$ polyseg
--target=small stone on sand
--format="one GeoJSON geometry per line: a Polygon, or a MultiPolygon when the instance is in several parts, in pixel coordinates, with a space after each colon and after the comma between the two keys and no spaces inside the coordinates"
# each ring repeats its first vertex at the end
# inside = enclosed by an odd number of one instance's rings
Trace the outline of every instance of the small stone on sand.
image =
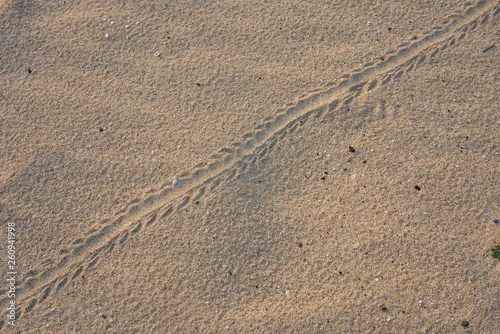
{"type": "Polygon", "coordinates": [[[179,183],[180,182],[176,179],[172,181],[172,184],[175,186],[177,186],[179,183]]]}

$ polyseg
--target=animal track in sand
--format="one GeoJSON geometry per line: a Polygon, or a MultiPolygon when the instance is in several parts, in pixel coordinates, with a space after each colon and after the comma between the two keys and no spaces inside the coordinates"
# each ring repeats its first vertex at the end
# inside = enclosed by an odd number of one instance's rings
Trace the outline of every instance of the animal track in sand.
{"type": "MultiPolygon", "coordinates": [[[[379,88],[411,71],[419,69],[424,63],[430,61],[442,51],[457,44],[466,36],[499,16],[500,8],[496,0],[483,0],[478,2],[465,10],[464,14],[453,14],[444,21],[441,26],[435,27],[425,36],[410,43],[403,43],[393,51],[340,78],[338,83],[331,82],[321,89],[301,96],[298,101],[290,104],[284,109],[277,112],[275,117],[266,119],[254,132],[244,135],[241,140],[221,149],[218,153],[210,157],[211,162],[198,164],[194,170],[182,173],[178,179],[178,185],[173,186],[171,181],[164,184],[156,190],[150,191],[145,199],[135,199],[114,220],[104,223],[100,231],[91,231],[85,236],[77,238],[68,248],[60,251],[61,258],[54,262],[43,264],[27,273],[20,280],[17,293],[18,305],[18,318],[24,313],[28,313],[43,302],[47,297],[58,292],[70,282],[98,263],[103,252],[112,250],[117,245],[125,243],[131,236],[156,223],[163,221],[170,215],[201,199],[205,195],[213,191],[220,185],[244,173],[246,169],[268,156],[277,143],[307,123],[308,119],[319,118],[328,121],[335,117],[355,99],[372,93],[379,88]]],[[[390,117],[394,118],[398,117],[397,109],[389,108],[383,101],[354,116],[365,122],[390,117]]],[[[5,307],[9,300],[3,297],[0,301],[0,307],[5,307]]],[[[0,329],[4,327],[4,322],[0,320],[0,329]]]]}

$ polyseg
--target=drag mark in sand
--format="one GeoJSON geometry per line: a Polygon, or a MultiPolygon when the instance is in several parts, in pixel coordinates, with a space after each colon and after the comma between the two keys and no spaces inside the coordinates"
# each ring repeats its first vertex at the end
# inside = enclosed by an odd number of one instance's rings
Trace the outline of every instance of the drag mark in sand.
{"type": "MultiPolygon", "coordinates": [[[[60,251],[63,256],[56,262],[48,265],[46,269],[35,268],[19,280],[23,283],[18,287],[17,299],[21,301],[17,317],[29,312],[51,295],[63,289],[66,284],[97,264],[103,252],[112,250],[117,244],[123,244],[131,236],[157,222],[162,221],[171,214],[202,198],[206,193],[214,191],[218,186],[240,175],[248,168],[267,156],[277,143],[303,125],[312,117],[320,117],[326,121],[335,116],[340,109],[348,105],[356,98],[373,92],[380,87],[410,71],[415,70],[445,49],[456,44],[468,34],[486,24],[493,18],[499,16],[498,0],[483,0],[466,9],[463,14],[454,14],[442,23],[443,27],[436,27],[421,39],[399,45],[396,50],[383,56],[348,75],[341,77],[338,84],[332,83],[319,90],[300,97],[300,100],[277,112],[275,117],[267,120],[253,132],[243,136],[241,142],[237,142],[213,155],[209,164],[200,164],[192,171],[180,175],[177,185],[173,186],[170,182],[164,184],[158,190],[150,192],[144,200],[136,199],[112,221],[96,232],[90,232],[85,236],[74,241],[70,248],[60,251]]],[[[5,307],[9,300],[3,297],[0,301],[0,307],[5,307]]],[[[0,320],[0,329],[5,325],[0,320]]],[[[385,117],[382,112],[379,117],[385,117]]]]}

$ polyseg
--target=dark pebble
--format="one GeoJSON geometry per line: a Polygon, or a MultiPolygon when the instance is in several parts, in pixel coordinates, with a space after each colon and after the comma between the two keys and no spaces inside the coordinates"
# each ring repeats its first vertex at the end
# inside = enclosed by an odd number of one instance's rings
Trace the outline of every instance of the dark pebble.
{"type": "Polygon", "coordinates": [[[31,68],[28,68],[27,70],[28,74],[31,74],[32,72],[31,68]]]}
{"type": "Polygon", "coordinates": [[[349,148],[349,152],[354,153],[355,151],[355,149],[351,146],[349,146],[348,150],[349,148]]]}
{"type": "Polygon", "coordinates": [[[100,132],[103,132],[104,130],[101,126],[99,129],[100,132]]]}
{"type": "Polygon", "coordinates": [[[416,185],[415,188],[416,190],[420,191],[421,189],[422,188],[416,185]]]}
{"type": "Polygon", "coordinates": [[[304,247],[303,246],[303,245],[300,241],[298,244],[299,249],[300,248],[304,247]]]}
{"type": "Polygon", "coordinates": [[[469,326],[469,322],[465,320],[461,322],[461,326],[465,328],[467,328],[469,326]]]}
{"type": "Polygon", "coordinates": [[[387,312],[388,310],[388,308],[387,307],[382,305],[381,308],[382,311],[387,312]]]}
{"type": "Polygon", "coordinates": [[[500,223],[500,220],[498,219],[493,219],[493,223],[498,224],[500,223]]]}

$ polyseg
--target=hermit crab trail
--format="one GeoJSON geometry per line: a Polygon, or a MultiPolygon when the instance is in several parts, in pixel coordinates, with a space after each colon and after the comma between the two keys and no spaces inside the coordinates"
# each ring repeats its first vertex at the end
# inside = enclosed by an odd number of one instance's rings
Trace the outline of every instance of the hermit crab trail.
{"type": "MultiPolygon", "coordinates": [[[[174,209],[171,204],[177,200],[183,199],[176,209],[179,210],[192,200],[192,192],[200,191],[196,198],[203,196],[205,189],[212,185],[212,189],[221,182],[221,175],[226,173],[233,175],[245,165],[248,158],[253,156],[267,144],[273,145],[277,138],[292,132],[283,131],[299,120],[315,113],[323,113],[329,105],[344,98],[349,101],[358,96],[364,91],[370,91],[379,86],[379,82],[373,78],[389,74],[402,65],[407,65],[406,70],[400,70],[390,76],[398,77],[408,70],[418,67],[422,60],[417,59],[421,53],[426,53],[420,58],[425,59],[429,53],[431,58],[440,50],[439,45],[450,39],[455,43],[454,33],[461,34],[457,39],[488,21],[485,16],[478,26],[477,22],[479,17],[494,7],[497,1],[478,1],[475,6],[468,8],[463,15],[456,15],[445,28],[440,28],[412,44],[400,46],[396,53],[387,55],[384,60],[376,64],[370,63],[337,85],[303,99],[272,120],[260,126],[256,132],[243,138],[244,142],[235,144],[231,147],[220,150],[215,162],[206,167],[202,167],[180,178],[180,186],[164,188],[142,201],[135,201],[128,211],[103,227],[100,231],[75,241],[76,246],[67,253],[61,260],[24,283],[18,291],[17,298],[26,302],[22,307],[26,313],[45,300],[47,296],[63,287],[67,282],[81,273],[86,262],[90,262],[89,267],[97,262],[97,257],[88,260],[89,255],[95,254],[117,243],[118,238],[125,240],[129,233],[136,233],[143,227],[171,213],[174,209]]],[[[5,298],[0,301],[0,306],[4,307],[9,300],[5,298]]],[[[492,16],[498,15],[497,8],[492,16]]]]}

